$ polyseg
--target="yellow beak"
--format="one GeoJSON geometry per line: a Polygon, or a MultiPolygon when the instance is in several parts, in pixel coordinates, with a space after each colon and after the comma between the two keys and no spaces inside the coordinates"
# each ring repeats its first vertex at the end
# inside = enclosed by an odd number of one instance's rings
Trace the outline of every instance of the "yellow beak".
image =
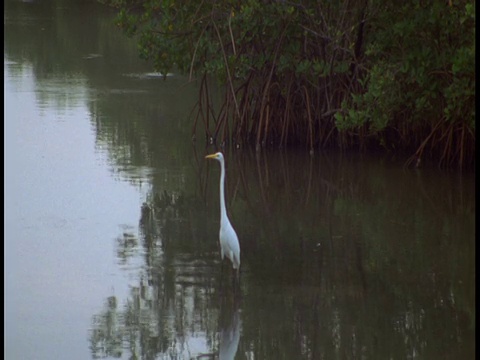
{"type": "Polygon", "coordinates": [[[215,159],[217,158],[217,154],[216,153],[214,154],[210,154],[206,156],[205,155],[205,159],[215,159]]]}

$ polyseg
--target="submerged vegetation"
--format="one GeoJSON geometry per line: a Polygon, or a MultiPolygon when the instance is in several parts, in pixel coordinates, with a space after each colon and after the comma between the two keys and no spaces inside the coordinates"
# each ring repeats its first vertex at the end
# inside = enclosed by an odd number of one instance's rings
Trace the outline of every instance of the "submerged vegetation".
{"type": "Polygon", "coordinates": [[[222,146],[252,144],[258,148],[266,146],[306,146],[312,153],[315,149],[328,147],[353,148],[382,148],[412,155],[408,163],[418,164],[421,159],[434,159],[446,167],[472,167],[474,163],[475,133],[474,67],[475,1],[409,1],[401,4],[376,0],[315,2],[309,1],[203,1],[199,2],[166,0],[102,0],[118,9],[117,24],[130,36],[138,36],[140,55],[152,61],[156,70],[166,74],[175,69],[199,81],[200,87],[193,132],[203,129],[208,139],[222,146]],[[221,103],[214,106],[214,88],[219,82],[223,87],[221,103]]]}

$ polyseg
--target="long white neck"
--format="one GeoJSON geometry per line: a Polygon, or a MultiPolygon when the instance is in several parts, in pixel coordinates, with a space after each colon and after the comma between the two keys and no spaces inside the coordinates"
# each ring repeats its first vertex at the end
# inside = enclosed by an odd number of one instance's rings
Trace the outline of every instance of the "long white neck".
{"type": "Polygon", "coordinates": [[[225,165],[223,160],[221,161],[220,162],[221,168],[220,189],[220,198],[221,222],[223,222],[228,221],[228,220],[225,201],[225,192],[224,188],[225,178],[225,165]]]}

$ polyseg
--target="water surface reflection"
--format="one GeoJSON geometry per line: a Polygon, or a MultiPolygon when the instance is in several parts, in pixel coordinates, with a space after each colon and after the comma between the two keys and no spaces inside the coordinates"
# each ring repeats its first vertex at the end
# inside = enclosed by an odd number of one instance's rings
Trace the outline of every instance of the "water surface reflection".
{"type": "Polygon", "coordinates": [[[6,230],[7,317],[6,350],[17,358],[55,354],[70,358],[76,354],[110,358],[165,358],[308,359],[337,358],[474,358],[474,214],[474,174],[448,173],[426,168],[404,171],[403,162],[388,158],[321,152],[312,157],[303,151],[271,152],[227,151],[227,205],[242,246],[241,297],[232,292],[231,265],[221,264],[218,245],[219,207],[218,191],[219,167],[205,162],[204,155],[215,151],[191,142],[192,125],[189,111],[197,93],[195,86],[185,86],[185,79],[174,74],[164,81],[138,60],[135,45],[113,30],[111,13],[93,2],[42,1],[28,4],[10,0],[6,6],[5,26],[6,154],[7,203],[6,230]]]}
{"type": "MultiPolygon", "coordinates": [[[[138,307],[134,330],[125,323],[128,343],[139,342],[155,354],[167,357],[222,354],[227,343],[237,352],[237,358],[287,359],[294,358],[316,359],[336,356],[406,358],[470,355],[473,350],[474,318],[474,265],[473,248],[474,228],[473,177],[466,175],[443,174],[434,169],[419,171],[404,171],[401,165],[379,159],[327,153],[311,158],[302,153],[227,153],[227,196],[232,220],[236,225],[244,256],[242,267],[241,300],[237,301],[227,276],[222,276],[218,245],[218,169],[200,163],[185,173],[187,185],[197,176],[200,190],[195,187],[178,192],[161,190],[166,182],[153,180],[150,201],[144,204],[140,221],[140,245],[144,265],[138,278],[143,279],[129,303],[143,303],[148,309],[138,307]],[[156,332],[141,330],[146,326],[156,332]]],[[[117,253],[127,253],[128,241],[122,241],[125,249],[117,253]]]]}

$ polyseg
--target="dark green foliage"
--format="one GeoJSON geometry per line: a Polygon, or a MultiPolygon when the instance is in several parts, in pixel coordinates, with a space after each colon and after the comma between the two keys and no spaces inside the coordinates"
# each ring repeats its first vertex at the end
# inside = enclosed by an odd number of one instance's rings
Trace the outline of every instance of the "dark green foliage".
{"type": "Polygon", "coordinates": [[[474,134],[474,1],[452,2],[447,1],[394,3],[374,0],[317,2],[263,1],[258,0],[201,2],[165,0],[105,0],[119,9],[117,21],[127,34],[138,36],[140,57],[153,61],[155,69],[165,74],[174,70],[201,80],[195,132],[200,120],[204,125],[206,135],[213,141],[254,144],[258,146],[304,144],[309,149],[332,146],[351,147],[382,146],[388,149],[406,149],[420,158],[428,148],[447,166],[458,160],[460,165],[473,164],[474,134]],[[224,84],[224,96],[219,109],[212,106],[211,77],[224,84]]]}
{"type": "Polygon", "coordinates": [[[449,164],[455,161],[473,163],[473,151],[467,155],[465,151],[474,149],[475,140],[474,59],[475,46],[474,42],[475,28],[474,2],[461,1],[450,5],[446,2],[426,2],[412,1],[401,5],[378,3],[379,12],[373,15],[367,39],[365,64],[369,70],[364,80],[364,91],[360,94],[352,94],[343,102],[343,112],[336,115],[337,125],[342,128],[353,128],[365,125],[372,131],[378,132],[393,129],[397,134],[397,140],[383,145],[390,148],[397,143],[406,146],[418,147],[416,155],[420,158],[425,149],[430,149],[439,154],[442,161],[449,164]]]}

